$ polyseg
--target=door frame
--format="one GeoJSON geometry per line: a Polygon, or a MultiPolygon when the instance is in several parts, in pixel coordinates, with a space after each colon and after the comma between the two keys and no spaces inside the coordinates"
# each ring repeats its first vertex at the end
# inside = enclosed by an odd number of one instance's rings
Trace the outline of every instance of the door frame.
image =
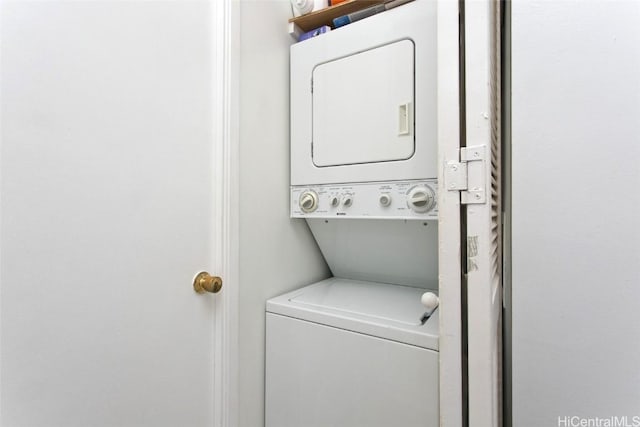
{"type": "Polygon", "coordinates": [[[462,427],[464,416],[463,375],[462,282],[461,213],[460,193],[456,191],[447,191],[445,185],[445,171],[448,161],[453,159],[457,160],[461,141],[461,92],[459,4],[457,0],[438,1],[437,8],[437,28],[438,50],[437,54],[438,86],[437,100],[438,164],[438,174],[439,190],[438,194],[439,276],[439,326],[440,330],[439,347],[440,427],[462,427]]]}
{"type": "Polygon", "coordinates": [[[238,200],[239,176],[239,44],[240,38],[239,17],[240,7],[239,2],[228,0],[211,0],[211,38],[213,83],[212,87],[213,111],[213,172],[215,199],[213,214],[216,240],[213,244],[215,273],[223,278],[223,290],[215,297],[213,373],[214,427],[230,427],[238,424],[238,328],[239,294],[239,204],[238,200]]]}

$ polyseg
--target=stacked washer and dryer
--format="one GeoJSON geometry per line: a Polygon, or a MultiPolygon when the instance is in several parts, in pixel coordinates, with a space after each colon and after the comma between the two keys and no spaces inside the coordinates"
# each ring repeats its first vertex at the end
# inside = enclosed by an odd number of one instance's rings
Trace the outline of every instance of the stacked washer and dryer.
{"type": "Polygon", "coordinates": [[[266,390],[266,427],[373,427],[378,426],[425,427],[438,425],[438,317],[437,308],[438,266],[437,155],[436,2],[419,0],[292,46],[291,51],[291,218],[305,218],[334,277],[267,301],[266,390]]]}

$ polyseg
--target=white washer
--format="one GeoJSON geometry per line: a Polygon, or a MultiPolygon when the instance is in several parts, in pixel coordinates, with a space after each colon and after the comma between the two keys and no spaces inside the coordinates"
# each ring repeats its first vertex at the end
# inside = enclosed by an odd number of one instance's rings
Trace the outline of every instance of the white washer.
{"type": "Polygon", "coordinates": [[[331,278],[267,301],[266,394],[266,427],[386,427],[390,426],[421,427],[438,425],[438,310],[423,324],[421,320],[426,308],[419,302],[425,289],[369,282],[331,278]]]}

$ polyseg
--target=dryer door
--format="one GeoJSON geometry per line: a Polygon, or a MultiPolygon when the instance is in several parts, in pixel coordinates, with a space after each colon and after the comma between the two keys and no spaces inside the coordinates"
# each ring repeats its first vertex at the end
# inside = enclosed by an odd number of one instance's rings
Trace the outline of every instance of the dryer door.
{"type": "Polygon", "coordinates": [[[410,158],[415,153],[414,110],[414,41],[405,39],[317,65],[313,71],[313,110],[312,153],[314,166],[320,167],[402,160],[410,158]]]}

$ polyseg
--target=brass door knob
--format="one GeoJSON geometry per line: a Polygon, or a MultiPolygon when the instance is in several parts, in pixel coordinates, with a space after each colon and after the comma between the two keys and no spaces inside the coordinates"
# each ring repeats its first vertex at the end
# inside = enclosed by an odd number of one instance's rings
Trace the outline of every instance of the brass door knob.
{"type": "Polygon", "coordinates": [[[213,276],[208,273],[203,271],[197,274],[193,281],[193,285],[195,292],[200,293],[208,292],[211,293],[216,293],[220,291],[222,287],[222,279],[217,276],[213,276]]]}

